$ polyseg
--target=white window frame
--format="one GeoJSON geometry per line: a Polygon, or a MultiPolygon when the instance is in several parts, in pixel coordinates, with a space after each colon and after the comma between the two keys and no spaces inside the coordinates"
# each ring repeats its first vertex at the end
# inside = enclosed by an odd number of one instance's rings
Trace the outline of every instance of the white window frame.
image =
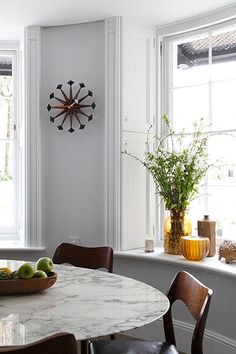
{"type": "MultiPolygon", "coordinates": [[[[192,36],[195,36],[207,34],[208,35],[210,31],[210,39],[212,32],[223,29],[229,29],[229,31],[232,26],[236,27],[236,20],[223,20],[217,24],[212,24],[209,17],[209,24],[202,28],[191,30],[185,28],[185,31],[177,31],[181,33],[175,33],[176,30],[173,26],[171,29],[174,33],[169,33],[165,36],[163,33],[157,36],[161,47],[161,51],[157,54],[158,58],[159,65],[162,67],[163,71],[162,75],[158,79],[163,95],[159,100],[158,106],[160,107],[161,114],[158,115],[159,119],[159,126],[161,126],[161,115],[164,113],[168,114],[171,118],[173,109],[172,104],[172,98],[170,94],[170,86],[173,87],[172,79],[173,77],[173,64],[172,60],[173,56],[172,49],[172,45],[173,41],[178,41],[178,40],[182,42],[192,36]]],[[[161,217],[159,219],[163,221],[158,226],[163,230],[163,222],[166,215],[165,214],[164,206],[162,204],[160,212],[161,217]]],[[[224,240],[224,237],[217,237],[218,244],[224,240]]],[[[212,115],[210,108],[209,115],[209,124],[211,121],[212,115]]],[[[164,135],[163,125],[161,128],[161,135],[164,135]]],[[[204,201],[204,209],[206,206],[207,201],[204,201]]],[[[214,131],[213,133],[222,132],[220,131],[214,131]]],[[[189,25],[191,25],[191,21],[189,21],[189,25]]],[[[159,240],[163,240],[162,236],[159,240]]],[[[211,40],[210,42],[210,49],[211,47],[211,40]]],[[[192,25],[193,28],[193,22],[192,25]]]]}
{"type": "Polygon", "coordinates": [[[22,172],[24,169],[23,165],[23,161],[21,157],[21,149],[22,143],[19,132],[20,132],[21,121],[22,117],[21,112],[21,99],[20,95],[21,89],[21,71],[20,69],[22,65],[21,59],[19,41],[0,41],[0,54],[7,55],[11,55],[13,59],[12,67],[13,77],[13,85],[14,89],[13,98],[13,111],[14,137],[15,140],[14,145],[14,173],[15,195],[14,197],[15,201],[15,222],[13,228],[1,228],[0,243],[7,246],[13,245],[15,246],[24,244],[24,219],[21,212],[21,205],[24,205],[24,192],[22,192],[22,186],[23,178],[22,172]]]}
{"type": "Polygon", "coordinates": [[[41,87],[41,27],[25,27],[24,44],[17,41],[0,41],[0,48],[3,50],[16,50],[18,63],[17,84],[18,93],[23,92],[22,97],[18,94],[17,111],[17,130],[18,142],[17,146],[18,152],[18,181],[17,190],[19,219],[17,238],[0,241],[0,246],[7,248],[21,249],[28,248],[32,250],[42,250],[41,228],[41,135],[40,93],[41,87]]]}
{"type": "Polygon", "coordinates": [[[25,87],[24,86],[25,95],[24,107],[25,113],[25,119],[23,128],[23,132],[25,132],[25,150],[24,154],[25,158],[25,187],[26,191],[25,210],[25,246],[28,247],[40,248],[42,245],[42,236],[41,238],[42,227],[41,223],[42,217],[41,176],[42,172],[41,167],[41,111],[40,107],[41,97],[41,27],[25,27],[24,50],[24,67],[25,87]]]}

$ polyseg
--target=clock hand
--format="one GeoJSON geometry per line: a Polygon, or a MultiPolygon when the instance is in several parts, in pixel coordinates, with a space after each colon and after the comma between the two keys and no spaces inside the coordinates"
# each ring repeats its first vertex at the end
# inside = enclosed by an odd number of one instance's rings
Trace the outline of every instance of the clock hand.
{"type": "Polygon", "coordinates": [[[76,104],[75,100],[68,108],[70,109],[71,108],[76,104]]]}

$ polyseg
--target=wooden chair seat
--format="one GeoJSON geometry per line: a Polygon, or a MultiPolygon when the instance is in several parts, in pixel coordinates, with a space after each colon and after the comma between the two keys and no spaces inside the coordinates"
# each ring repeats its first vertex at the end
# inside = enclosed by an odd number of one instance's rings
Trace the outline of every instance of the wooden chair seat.
{"type": "Polygon", "coordinates": [[[193,332],[191,346],[191,354],[203,354],[203,337],[212,294],[212,290],[208,288],[187,272],[181,271],[175,277],[167,294],[167,296],[170,302],[170,307],[167,313],[163,316],[163,320],[165,336],[166,341],[162,343],[158,342],[141,341],[137,340],[131,341],[95,341],[90,343],[90,348],[91,354],[153,354],[172,354],[181,353],[177,350],[172,315],[172,307],[176,300],[179,300],[183,302],[194,319],[196,323],[193,332]]]}
{"type": "Polygon", "coordinates": [[[76,340],[73,334],[67,333],[59,333],[33,343],[25,345],[5,347],[0,347],[0,353],[3,354],[77,354],[77,345],[76,340]]]}

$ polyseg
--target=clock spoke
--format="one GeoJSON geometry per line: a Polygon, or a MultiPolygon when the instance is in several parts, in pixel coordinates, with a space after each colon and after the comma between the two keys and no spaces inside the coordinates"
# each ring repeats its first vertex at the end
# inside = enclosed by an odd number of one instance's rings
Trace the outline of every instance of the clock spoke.
{"type": "Polygon", "coordinates": [[[68,110],[65,114],[65,115],[61,124],[61,125],[58,126],[59,131],[60,130],[63,130],[63,126],[65,122],[68,117],[69,113],[69,112],[68,110]]]}
{"type": "Polygon", "coordinates": [[[90,116],[79,109],[78,111],[77,109],[77,113],[81,114],[87,117],[88,118],[90,116]]]}
{"type": "Polygon", "coordinates": [[[59,106],[50,106],[50,110],[51,108],[60,109],[68,109],[68,106],[66,105],[63,105],[59,106]]]}
{"type": "Polygon", "coordinates": [[[71,133],[75,132],[74,131],[73,127],[72,129],[73,119],[73,112],[71,111],[69,112],[70,118],[70,129],[68,131],[71,133]]]}
{"type": "Polygon", "coordinates": [[[80,126],[79,130],[80,129],[84,129],[85,125],[81,123],[81,122],[77,113],[78,112],[74,112],[74,115],[80,126]]]}
{"type": "Polygon", "coordinates": [[[62,88],[62,85],[61,84],[57,86],[57,90],[58,88],[61,92],[66,102],[69,103],[69,98],[65,93],[62,88]]]}
{"type": "Polygon", "coordinates": [[[83,101],[83,100],[89,96],[92,97],[93,95],[92,91],[88,91],[88,94],[83,97],[82,98],[78,100],[78,104],[83,101]]]}
{"type": "Polygon", "coordinates": [[[54,117],[51,116],[50,119],[53,123],[55,119],[62,115],[66,113],[67,111],[65,108],[63,111],[59,113],[54,117]]]}
{"type": "Polygon", "coordinates": [[[91,120],[93,119],[93,115],[89,115],[85,113],[81,110],[78,111],[78,112],[83,115],[87,117],[89,122],[91,120]]]}
{"type": "Polygon", "coordinates": [[[80,93],[81,89],[85,87],[84,83],[79,83],[80,88],[79,89],[76,94],[75,93],[74,100],[76,100],[77,99],[80,93]]]}
{"type": "Polygon", "coordinates": [[[81,86],[75,95],[73,99],[76,100],[77,100],[78,97],[81,90],[81,86]]]}
{"type": "Polygon", "coordinates": [[[71,79],[70,81],[68,81],[69,86],[70,84],[70,91],[69,98],[71,102],[73,100],[72,87],[72,86],[74,83],[71,79]]]}
{"type": "Polygon", "coordinates": [[[88,107],[92,107],[93,109],[97,106],[96,105],[93,101],[93,103],[89,105],[83,105],[83,104],[79,106],[82,108],[88,107]]]}
{"type": "Polygon", "coordinates": [[[61,99],[55,96],[54,96],[53,92],[50,96],[50,99],[53,98],[60,102],[64,104],[67,104],[67,101],[61,99]]]}

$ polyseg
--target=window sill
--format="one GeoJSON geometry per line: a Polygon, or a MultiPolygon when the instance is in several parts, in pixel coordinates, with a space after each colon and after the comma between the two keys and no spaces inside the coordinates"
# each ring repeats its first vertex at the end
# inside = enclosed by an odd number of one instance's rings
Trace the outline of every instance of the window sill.
{"type": "Polygon", "coordinates": [[[40,252],[45,250],[47,248],[43,247],[27,247],[16,245],[12,245],[10,246],[0,242],[0,253],[3,252],[40,252]]]}
{"type": "Polygon", "coordinates": [[[163,248],[156,247],[154,252],[150,253],[145,253],[144,249],[137,249],[126,251],[120,251],[114,252],[115,257],[145,261],[155,262],[180,265],[189,268],[199,270],[203,270],[209,272],[216,273],[236,278],[236,263],[226,264],[223,258],[219,261],[217,253],[215,257],[207,257],[202,261],[190,261],[186,259],[181,255],[180,256],[165,254],[163,248]]]}

